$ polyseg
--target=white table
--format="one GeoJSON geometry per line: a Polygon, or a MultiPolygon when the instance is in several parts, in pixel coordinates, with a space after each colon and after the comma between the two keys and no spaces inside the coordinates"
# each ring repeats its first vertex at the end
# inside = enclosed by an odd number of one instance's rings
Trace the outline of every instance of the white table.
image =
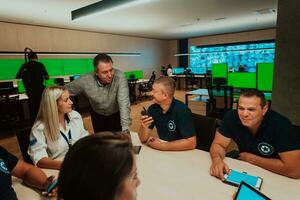
{"type": "MultiPolygon", "coordinates": [[[[237,188],[226,184],[216,178],[209,176],[209,169],[211,162],[208,152],[197,150],[178,152],[166,152],[158,151],[143,145],[140,153],[137,158],[138,175],[142,183],[138,188],[138,200],[165,200],[169,199],[176,200],[197,200],[201,199],[214,200],[230,200],[237,188]]],[[[300,199],[300,180],[291,179],[271,172],[242,161],[226,158],[226,162],[230,168],[245,172],[262,177],[263,181],[261,191],[274,200],[295,200],[300,199]]],[[[14,179],[14,189],[16,190],[19,200],[32,200],[41,198],[39,193],[30,188],[26,187],[14,179]]],[[[139,143],[137,135],[133,133],[133,144],[139,143]]],[[[54,170],[44,170],[48,175],[58,173],[54,170]]]]}

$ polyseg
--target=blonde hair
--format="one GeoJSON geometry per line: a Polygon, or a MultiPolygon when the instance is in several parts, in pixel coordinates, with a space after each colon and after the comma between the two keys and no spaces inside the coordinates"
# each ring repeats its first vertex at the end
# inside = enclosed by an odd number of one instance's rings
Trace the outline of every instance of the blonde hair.
{"type": "Polygon", "coordinates": [[[164,91],[169,97],[173,98],[175,91],[176,85],[174,79],[170,77],[161,77],[159,78],[154,81],[154,84],[161,84],[165,89],[165,91],[164,91]]]}
{"type": "Polygon", "coordinates": [[[57,101],[61,96],[67,89],[65,87],[59,86],[53,86],[46,88],[43,92],[39,109],[37,116],[37,117],[34,123],[33,128],[37,126],[41,123],[45,124],[44,125],[44,133],[47,141],[54,142],[58,140],[59,136],[59,117],[58,112],[57,101]]]}

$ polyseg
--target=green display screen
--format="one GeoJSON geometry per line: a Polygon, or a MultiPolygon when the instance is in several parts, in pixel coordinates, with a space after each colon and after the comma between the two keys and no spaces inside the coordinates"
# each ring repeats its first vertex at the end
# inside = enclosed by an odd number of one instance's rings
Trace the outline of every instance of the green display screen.
{"type": "Polygon", "coordinates": [[[22,65],[24,63],[24,59],[0,59],[0,80],[8,80],[15,79],[19,69],[22,65]]]}
{"type": "Polygon", "coordinates": [[[44,64],[45,67],[47,72],[48,72],[49,76],[59,76],[63,74],[62,64],[62,60],[60,59],[39,59],[38,61],[44,64]]]}
{"type": "Polygon", "coordinates": [[[258,63],[257,66],[257,89],[263,91],[272,91],[273,83],[274,65],[274,63],[258,63]]]}
{"type": "Polygon", "coordinates": [[[212,80],[217,77],[221,77],[226,79],[227,81],[228,68],[226,63],[222,63],[220,64],[212,64],[212,80]]]}
{"type": "Polygon", "coordinates": [[[18,93],[25,93],[25,90],[22,80],[18,80],[17,82],[18,88],[18,93]]]}
{"type": "Polygon", "coordinates": [[[231,72],[233,73],[228,73],[228,82],[227,84],[235,88],[256,88],[256,73],[244,72],[231,72]]]}
{"type": "Polygon", "coordinates": [[[63,75],[81,74],[83,74],[89,71],[90,68],[88,66],[90,62],[88,62],[88,59],[65,59],[61,61],[63,62],[62,63],[63,75]]]}
{"type": "Polygon", "coordinates": [[[130,75],[135,75],[135,78],[138,79],[143,79],[144,75],[143,77],[143,71],[142,70],[138,70],[136,71],[130,71],[124,72],[125,78],[128,79],[129,79],[130,75]]]}
{"type": "MultiPolygon", "coordinates": [[[[50,77],[51,76],[60,76],[78,74],[84,74],[89,72],[93,70],[93,59],[91,58],[76,58],[72,59],[66,58],[41,58],[43,59],[39,59],[39,62],[43,63],[50,77]]],[[[24,59],[0,59],[0,80],[11,80],[16,78],[16,75],[18,71],[24,62],[24,59]]]]}

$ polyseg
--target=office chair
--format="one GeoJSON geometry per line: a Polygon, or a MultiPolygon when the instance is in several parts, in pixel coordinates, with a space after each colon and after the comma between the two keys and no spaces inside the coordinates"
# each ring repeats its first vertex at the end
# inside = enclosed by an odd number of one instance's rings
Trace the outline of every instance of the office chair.
{"type": "Polygon", "coordinates": [[[28,153],[29,139],[30,134],[31,130],[31,128],[25,128],[17,131],[16,134],[19,145],[22,155],[24,161],[30,164],[33,164],[33,162],[30,157],[28,153]]]}
{"type": "Polygon", "coordinates": [[[54,81],[55,84],[60,86],[64,86],[64,78],[55,78],[54,81]]]}
{"type": "Polygon", "coordinates": [[[222,77],[217,77],[213,78],[212,82],[213,80],[213,85],[221,86],[222,85],[226,85],[227,83],[226,78],[222,77]]]}
{"type": "MultiPolygon", "coordinates": [[[[207,86],[209,97],[209,99],[207,107],[207,116],[213,117],[222,120],[225,115],[227,111],[232,110],[233,104],[233,88],[232,86],[220,85],[212,85],[212,84],[208,82],[207,86]]],[[[220,79],[218,80],[222,80],[216,83],[224,83],[224,80],[220,79]]]]}
{"type": "Polygon", "coordinates": [[[133,103],[137,102],[136,101],[136,83],[138,79],[135,76],[135,74],[130,74],[129,77],[130,78],[126,81],[128,81],[129,93],[130,102],[133,103]]]}
{"type": "Polygon", "coordinates": [[[139,88],[140,94],[140,98],[145,97],[147,97],[147,92],[150,92],[152,90],[152,86],[155,80],[156,76],[154,71],[153,71],[151,76],[148,82],[144,83],[142,83],[140,84],[138,90],[139,88]]]}
{"type": "Polygon", "coordinates": [[[19,124],[21,118],[21,114],[22,106],[20,102],[19,103],[19,98],[18,94],[17,96],[10,97],[7,95],[4,97],[0,97],[0,108],[1,112],[0,117],[0,132],[6,130],[10,130],[8,131],[15,130],[16,128],[19,124]]]}
{"type": "Polygon", "coordinates": [[[213,141],[215,136],[216,128],[216,119],[209,117],[193,113],[192,115],[197,135],[196,134],[197,140],[197,144],[196,148],[202,150],[206,151],[208,152],[213,141]]]}
{"type": "Polygon", "coordinates": [[[198,85],[196,84],[198,83],[195,77],[194,73],[190,72],[186,74],[185,77],[186,89],[190,89],[192,90],[194,89],[194,85],[198,85]]]}

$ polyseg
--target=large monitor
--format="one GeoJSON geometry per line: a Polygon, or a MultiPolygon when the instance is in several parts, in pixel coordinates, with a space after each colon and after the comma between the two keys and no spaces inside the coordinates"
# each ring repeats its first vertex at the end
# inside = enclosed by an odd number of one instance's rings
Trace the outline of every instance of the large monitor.
{"type": "Polygon", "coordinates": [[[20,68],[24,63],[24,59],[0,59],[0,80],[10,80],[15,79],[18,72],[20,68]]]}
{"type": "Polygon", "coordinates": [[[224,44],[209,45],[201,46],[190,46],[189,53],[190,51],[189,62],[189,66],[192,67],[202,68],[203,71],[210,70],[213,64],[222,63],[227,63],[228,67],[233,69],[233,71],[237,71],[240,65],[244,66],[248,72],[255,72],[257,63],[267,63],[274,62],[275,54],[275,40],[268,40],[266,41],[255,41],[238,43],[224,44]]]}
{"type": "Polygon", "coordinates": [[[248,89],[252,88],[256,88],[256,73],[244,72],[230,72],[232,73],[228,73],[228,80],[227,85],[229,85],[235,88],[239,88],[243,89],[244,88],[248,89]]]}
{"type": "MultiPolygon", "coordinates": [[[[84,74],[93,71],[93,59],[89,58],[42,58],[38,61],[44,64],[49,76],[60,76],[78,74],[84,74]]],[[[21,67],[24,63],[24,59],[0,59],[0,80],[10,80],[15,79],[18,72],[21,67]]]]}
{"type": "Polygon", "coordinates": [[[267,92],[271,92],[272,91],[273,83],[274,65],[274,63],[258,63],[257,66],[257,89],[263,91],[267,92]]]}

